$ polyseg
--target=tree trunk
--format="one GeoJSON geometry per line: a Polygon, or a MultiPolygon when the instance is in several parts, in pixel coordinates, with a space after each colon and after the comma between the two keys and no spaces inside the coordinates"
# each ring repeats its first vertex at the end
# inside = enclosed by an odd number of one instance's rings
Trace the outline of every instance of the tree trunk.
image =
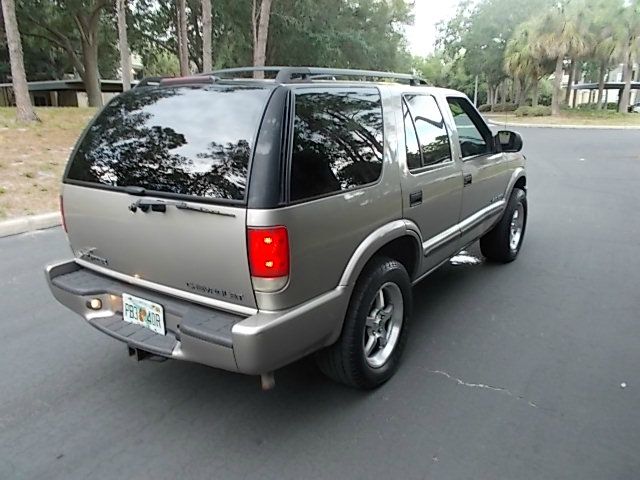
{"type": "MultiPolygon", "coordinates": [[[[578,84],[580,79],[578,75],[581,72],[582,66],[580,62],[573,60],[572,78],[574,88],[578,84]],[[579,71],[580,68],[580,72],[579,71]]],[[[573,88],[572,104],[572,108],[576,109],[577,99],[577,89],[573,88]]]]}
{"type": "Polygon", "coordinates": [[[187,76],[189,73],[189,64],[188,47],[187,30],[186,7],[186,0],[177,0],[177,22],[178,44],[178,53],[180,68],[180,72],[181,76],[187,76]]]}
{"type": "Polygon", "coordinates": [[[88,98],[88,104],[92,107],[101,107],[103,104],[98,64],[98,48],[95,39],[90,38],[82,40],[82,52],[84,72],[83,79],[88,98]]]}
{"type": "Polygon", "coordinates": [[[623,78],[624,86],[621,93],[619,101],[618,110],[619,113],[627,113],[630,100],[630,84],[631,84],[633,64],[631,50],[631,46],[628,41],[625,48],[623,57],[624,61],[623,78]]]}
{"type": "Polygon", "coordinates": [[[561,55],[557,57],[554,75],[553,91],[552,96],[552,106],[551,104],[552,115],[556,116],[560,114],[560,103],[561,89],[563,70],[563,63],[564,57],[561,55]]]}
{"type": "Polygon", "coordinates": [[[117,0],[116,5],[119,42],[118,45],[120,53],[121,67],[122,73],[123,91],[128,91],[131,87],[131,72],[132,68],[131,63],[131,54],[129,48],[127,34],[126,11],[126,5],[125,0],[117,0]]]}
{"type": "Polygon", "coordinates": [[[203,72],[212,72],[212,13],[211,0],[202,0],[202,22],[203,26],[202,41],[203,51],[202,68],[203,72]]]}
{"type": "Polygon", "coordinates": [[[22,46],[15,11],[15,5],[14,0],[2,0],[2,9],[9,52],[11,68],[12,83],[17,109],[17,120],[20,122],[32,122],[38,120],[31,103],[24,66],[22,46]]]}
{"type": "Polygon", "coordinates": [[[604,60],[600,63],[599,74],[598,90],[597,103],[597,109],[601,110],[603,107],[603,100],[604,92],[605,78],[607,71],[607,64],[604,60]]]}
{"type": "MultiPolygon", "coordinates": [[[[257,7],[256,2],[257,0],[253,0],[252,16],[253,36],[254,42],[253,47],[253,65],[257,67],[265,66],[269,24],[271,11],[272,0],[261,0],[259,15],[256,16],[257,7]]],[[[254,78],[264,78],[264,72],[254,72],[254,78]]]]}
{"type": "Polygon", "coordinates": [[[576,63],[574,59],[572,59],[571,58],[569,66],[568,64],[569,73],[566,91],[565,94],[564,103],[568,106],[570,101],[571,93],[571,87],[573,83],[573,78],[575,73],[575,69],[576,63]]]}
{"type": "Polygon", "coordinates": [[[532,105],[533,107],[537,107],[538,105],[539,91],[539,79],[535,76],[532,83],[532,105]]]}

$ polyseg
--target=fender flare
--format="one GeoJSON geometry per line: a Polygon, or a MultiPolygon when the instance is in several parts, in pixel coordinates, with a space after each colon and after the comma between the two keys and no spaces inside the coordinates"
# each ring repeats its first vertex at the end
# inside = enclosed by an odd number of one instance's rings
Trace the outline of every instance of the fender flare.
{"type": "Polygon", "coordinates": [[[344,270],[339,282],[338,286],[353,286],[367,262],[371,259],[374,254],[391,241],[406,236],[412,237],[415,241],[418,262],[422,257],[422,239],[419,229],[415,223],[406,219],[399,219],[388,223],[378,228],[368,235],[358,246],[352,255],[344,270]]]}
{"type": "Polygon", "coordinates": [[[515,186],[515,185],[520,178],[526,178],[526,173],[524,167],[517,167],[512,174],[508,184],[507,189],[505,193],[505,199],[508,201],[515,186]]]}

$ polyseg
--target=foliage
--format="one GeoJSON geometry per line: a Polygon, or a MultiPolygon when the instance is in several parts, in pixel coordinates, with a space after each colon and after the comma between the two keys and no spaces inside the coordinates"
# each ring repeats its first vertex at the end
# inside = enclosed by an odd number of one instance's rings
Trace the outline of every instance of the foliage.
{"type": "Polygon", "coordinates": [[[546,106],[540,106],[542,105],[534,107],[528,106],[521,106],[515,110],[515,115],[518,117],[536,117],[547,116],[551,115],[551,111],[550,107],[546,106]]]}

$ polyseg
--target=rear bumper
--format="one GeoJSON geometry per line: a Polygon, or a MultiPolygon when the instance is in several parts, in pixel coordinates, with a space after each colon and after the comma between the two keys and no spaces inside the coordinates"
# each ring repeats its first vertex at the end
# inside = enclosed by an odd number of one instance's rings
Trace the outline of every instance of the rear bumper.
{"type": "Polygon", "coordinates": [[[81,266],[75,260],[47,266],[46,275],[51,292],[58,301],[81,316],[92,326],[131,347],[169,358],[191,361],[231,371],[249,374],[259,374],[272,371],[334,342],[339,335],[346,310],[349,296],[346,287],[339,287],[296,307],[281,311],[260,311],[250,316],[225,312],[108,277],[81,266]],[[125,322],[122,316],[122,292],[137,296],[162,304],[165,312],[166,335],[159,335],[145,328],[125,322]],[[93,310],[86,305],[92,298],[98,298],[103,302],[100,310],[93,310]]]}

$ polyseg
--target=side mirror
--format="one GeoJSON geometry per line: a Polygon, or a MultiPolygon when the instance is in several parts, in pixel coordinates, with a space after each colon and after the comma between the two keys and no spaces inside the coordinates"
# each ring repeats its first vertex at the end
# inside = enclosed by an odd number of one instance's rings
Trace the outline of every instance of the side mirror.
{"type": "Polygon", "coordinates": [[[521,135],[517,132],[505,130],[501,130],[496,134],[495,138],[496,146],[500,146],[500,151],[505,152],[518,152],[522,149],[523,143],[521,135]]]}

